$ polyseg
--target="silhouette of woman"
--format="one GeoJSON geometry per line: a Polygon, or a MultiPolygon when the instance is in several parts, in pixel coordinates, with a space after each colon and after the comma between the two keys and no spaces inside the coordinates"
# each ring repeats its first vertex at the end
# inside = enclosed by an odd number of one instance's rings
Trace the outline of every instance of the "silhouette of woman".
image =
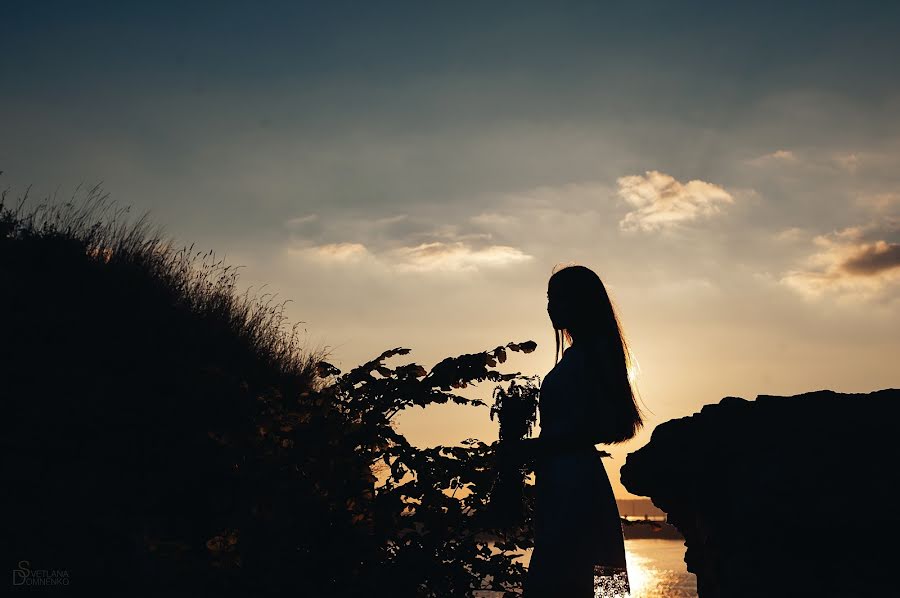
{"type": "Polygon", "coordinates": [[[537,438],[500,442],[501,459],[533,462],[536,484],[534,531],[535,543],[524,588],[523,598],[628,596],[629,588],[622,529],[616,502],[596,444],[618,443],[632,438],[643,423],[628,376],[629,354],[618,320],[603,283],[591,269],[576,265],[555,270],[548,283],[548,311],[556,336],[556,364],[542,381],[539,398],[540,434],[537,438]],[[559,352],[565,338],[570,344],[559,359],[559,352]]]}

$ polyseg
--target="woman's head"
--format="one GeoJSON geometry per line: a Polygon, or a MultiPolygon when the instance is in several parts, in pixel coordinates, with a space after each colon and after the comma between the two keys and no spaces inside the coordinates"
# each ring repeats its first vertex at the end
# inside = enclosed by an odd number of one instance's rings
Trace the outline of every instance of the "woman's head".
{"type": "Polygon", "coordinates": [[[548,313],[555,329],[560,332],[564,331],[571,344],[576,340],[590,341],[595,340],[602,331],[603,320],[609,317],[612,309],[605,287],[596,273],[586,267],[578,265],[568,265],[554,272],[548,283],[548,313]]]}
{"type": "Polygon", "coordinates": [[[556,356],[557,362],[564,339],[583,349],[588,360],[588,375],[596,378],[588,381],[599,391],[590,405],[597,410],[601,438],[597,442],[614,443],[632,438],[643,423],[629,378],[630,354],[615,309],[599,276],[589,268],[579,265],[567,265],[555,270],[548,282],[548,312],[556,335],[556,356]]]}

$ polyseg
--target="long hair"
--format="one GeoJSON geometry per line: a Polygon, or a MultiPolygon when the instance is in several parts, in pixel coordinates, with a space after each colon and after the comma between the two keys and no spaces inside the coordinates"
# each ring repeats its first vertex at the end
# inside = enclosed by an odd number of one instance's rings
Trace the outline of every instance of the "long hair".
{"type": "Polygon", "coordinates": [[[593,391],[588,404],[588,417],[584,423],[590,427],[589,435],[598,443],[613,444],[623,442],[633,437],[643,425],[642,413],[638,406],[630,378],[632,357],[618,317],[604,285],[598,275],[589,268],[579,265],[566,265],[559,269],[555,269],[548,283],[548,309],[554,307],[553,319],[556,341],[556,362],[558,363],[564,339],[571,345],[575,340],[586,356],[586,383],[593,391]]]}

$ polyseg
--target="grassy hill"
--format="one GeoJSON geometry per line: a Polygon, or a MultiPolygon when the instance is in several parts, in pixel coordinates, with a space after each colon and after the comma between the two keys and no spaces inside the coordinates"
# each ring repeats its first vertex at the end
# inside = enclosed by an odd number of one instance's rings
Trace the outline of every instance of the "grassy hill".
{"type": "Polygon", "coordinates": [[[209,254],[176,247],[151,229],[145,217],[132,222],[95,187],[77,203],[14,204],[5,194],[0,209],[0,262],[2,333],[0,348],[0,411],[6,492],[2,492],[4,564],[28,560],[32,569],[69,570],[72,584],[82,588],[143,588],[148,592],[195,594],[212,590],[237,594],[352,588],[360,579],[352,574],[354,549],[368,550],[363,541],[346,541],[357,532],[345,503],[371,488],[369,464],[340,441],[347,419],[330,404],[308,400],[323,384],[316,371],[324,353],[302,351],[294,331],[284,326],[283,305],[235,292],[236,272],[209,254]],[[274,424],[282,431],[295,420],[299,432],[288,440],[267,433],[274,424]]]}

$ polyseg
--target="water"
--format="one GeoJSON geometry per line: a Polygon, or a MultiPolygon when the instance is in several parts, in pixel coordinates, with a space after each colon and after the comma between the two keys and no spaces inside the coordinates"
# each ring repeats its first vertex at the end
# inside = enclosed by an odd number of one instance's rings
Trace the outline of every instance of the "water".
{"type": "MultiPolygon", "coordinates": [[[[626,561],[631,587],[630,598],[697,598],[696,579],[695,575],[687,571],[684,561],[685,547],[682,540],[652,539],[625,539],[626,561]]],[[[498,595],[500,592],[476,592],[475,596],[487,598],[498,595]]],[[[517,561],[527,564],[530,559],[530,550],[517,561]]]]}
{"type": "Polygon", "coordinates": [[[625,540],[626,554],[626,561],[632,592],[632,598],[697,598],[696,576],[688,572],[684,561],[685,547],[682,540],[642,539],[625,540]]]}

